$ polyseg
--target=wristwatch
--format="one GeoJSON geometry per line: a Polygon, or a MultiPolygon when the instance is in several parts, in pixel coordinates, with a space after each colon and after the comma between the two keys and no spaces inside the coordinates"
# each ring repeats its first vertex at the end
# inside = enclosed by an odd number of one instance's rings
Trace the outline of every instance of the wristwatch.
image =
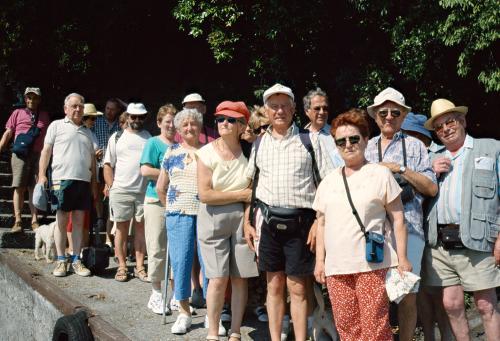
{"type": "Polygon", "coordinates": [[[400,166],[399,172],[397,173],[402,174],[404,174],[406,171],[406,167],[404,166],[400,166]]]}

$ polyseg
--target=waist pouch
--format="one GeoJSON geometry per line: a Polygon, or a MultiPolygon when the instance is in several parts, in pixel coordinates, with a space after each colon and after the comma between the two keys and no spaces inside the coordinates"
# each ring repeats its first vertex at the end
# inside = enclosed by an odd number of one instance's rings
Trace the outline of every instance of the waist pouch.
{"type": "Polygon", "coordinates": [[[286,208],[269,206],[261,202],[260,201],[259,206],[261,208],[262,214],[266,223],[272,232],[292,234],[300,230],[304,226],[308,228],[315,216],[315,212],[311,209],[291,208],[286,208]]]}
{"type": "Polygon", "coordinates": [[[371,232],[367,232],[365,236],[366,242],[366,261],[373,263],[379,263],[383,262],[384,254],[384,235],[379,233],[371,232]]]}
{"type": "Polygon", "coordinates": [[[460,229],[456,228],[443,227],[439,229],[438,237],[440,238],[442,245],[445,250],[457,249],[461,249],[465,248],[465,247],[460,238],[460,229]]]}
{"type": "Polygon", "coordinates": [[[412,200],[414,198],[415,194],[414,190],[410,183],[403,177],[399,174],[395,173],[397,174],[393,174],[394,177],[397,183],[398,183],[402,190],[401,195],[401,199],[403,203],[403,204],[407,202],[412,200]]]}
{"type": "Polygon", "coordinates": [[[30,151],[33,144],[40,133],[40,129],[37,127],[31,127],[26,133],[22,133],[17,136],[12,146],[12,152],[16,154],[18,157],[22,158],[27,157],[30,151]]]}

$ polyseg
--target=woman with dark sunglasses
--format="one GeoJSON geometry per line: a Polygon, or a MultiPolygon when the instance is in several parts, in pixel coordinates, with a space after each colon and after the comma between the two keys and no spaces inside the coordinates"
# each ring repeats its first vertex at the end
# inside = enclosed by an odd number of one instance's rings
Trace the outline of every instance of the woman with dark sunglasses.
{"type": "Polygon", "coordinates": [[[369,126],[365,112],[357,109],[353,109],[333,119],[331,132],[345,165],[328,174],[319,185],[313,206],[317,212],[318,222],[315,275],[317,281],[327,285],[336,326],[342,340],[393,340],[389,322],[389,304],[385,288],[385,277],[389,268],[397,266],[399,271],[411,271],[411,266],[406,255],[406,229],[403,216],[403,207],[400,195],[401,189],[388,169],[382,165],[368,163],[364,156],[369,136],[369,126]],[[375,262],[366,255],[368,233],[376,233],[383,238],[383,256],[375,262]],[[397,252],[392,244],[393,231],[398,245],[397,252]],[[352,207],[348,198],[349,194],[352,199],[352,207]],[[353,215],[354,207],[358,216],[353,215]]]}
{"type": "Polygon", "coordinates": [[[251,199],[251,191],[249,181],[245,175],[248,161],[242,152],[240,137],[246,127],[250,114],[244,102],[224,101],[218,105],[214,114],[220,138],[203,147],[197,152],[198,182],[200,205],[198,216],[198,238],[206,276],[209,280],[207,296],[208,335],[206,340],[218,340],[220,319],[224,301],[224,294],[230,278],[232,291],[231,302],[231,330],[229,341],[241,340],[240,328],[247,301],[248,290],[247,279],[258,275],[254,252],[249,249],[243,237],[243,221],[245,206],[251,199]]]}

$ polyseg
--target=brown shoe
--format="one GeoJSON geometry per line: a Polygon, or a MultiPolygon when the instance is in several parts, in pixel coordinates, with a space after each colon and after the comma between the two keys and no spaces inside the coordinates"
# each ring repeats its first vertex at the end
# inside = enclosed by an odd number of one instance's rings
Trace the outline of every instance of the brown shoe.
{"type": "Polygon", "coordinates": [[[34,231],[39,227],[39,223],[36,221],[34,222],[32,222],[31,225],[32,230],[34,231]]]}
{"type": "Polygon", "coordinates": [[[22,233],[23,231],[22,222],[20,221],[16,221],[11,229],[11,233],[22,233]]]}

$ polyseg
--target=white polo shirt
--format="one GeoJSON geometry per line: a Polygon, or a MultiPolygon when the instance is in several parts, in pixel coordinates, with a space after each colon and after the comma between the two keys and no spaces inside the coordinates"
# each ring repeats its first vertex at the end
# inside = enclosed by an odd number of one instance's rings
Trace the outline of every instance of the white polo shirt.
{"type": "Polygon", "coordinates": [[[134,133],[125,130],[116,142],[116,131],[109,139],[104,160],[104,164],[109,164],[114,170],[114,180],[112,188],[118,188],[133,193],[145,193],[147,181],[141,174],[140,167],[140,161],[146,141],[152,136],[145,130],[134,133]]]}
{"type": "Polygon", "coordinates": [[[49,126],[45,138],[44,143],[53,146],[52,159],[52,181],[71,180],[77,180],[90,182],[91,178],[91,165],[94,154],[94,148],[92,140],[91,130],[82,125],[78,126],[66,117],[65,118],[53,121],[49,126]]]}

